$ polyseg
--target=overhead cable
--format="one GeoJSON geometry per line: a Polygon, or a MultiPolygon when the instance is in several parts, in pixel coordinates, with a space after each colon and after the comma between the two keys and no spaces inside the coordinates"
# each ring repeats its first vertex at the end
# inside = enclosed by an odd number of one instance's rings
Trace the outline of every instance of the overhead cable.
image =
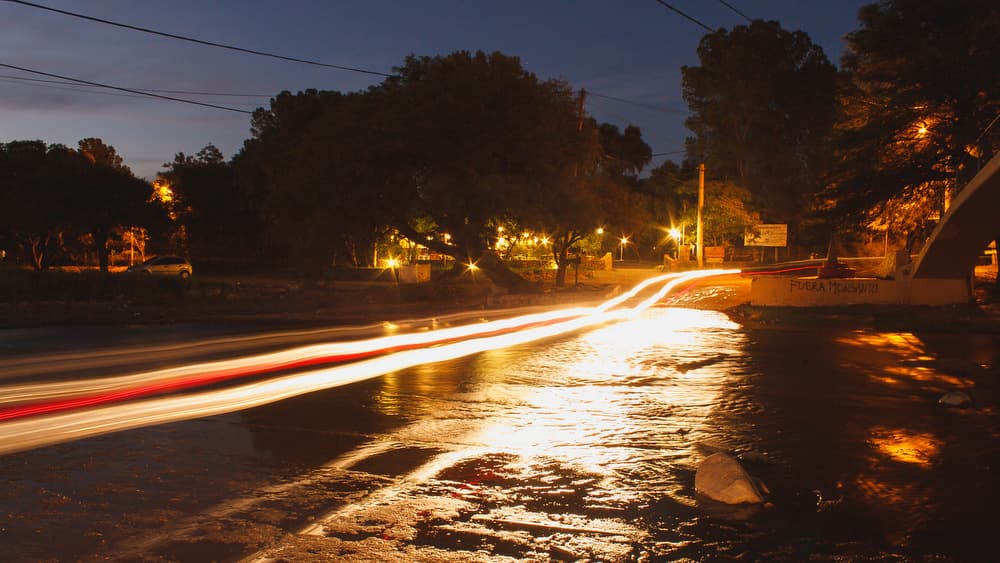
{"type": "MultiPolygon", "coordinates": [[[[77,83],[66,81],[45,81],[52,84],[39,83],[33,86],[69,91],[94,94],[122,97],[137,98],[146,98],[142,95],[132,94],[99,90],[88,89],[81,87],[76,88],[68,86],[61,86],[56,84],[68,85],[85,86],[77,83]]],[[[29,79],[0,75],[0,81],[4,81],[17,83],[29,80],[29,79]]],[[[33,81],[37,83],[42,81],[33,81]]]]}
{"type": "Polygon", "coordinates": [[[660,4],[672,11],[678,14],[692,22],[698,25],[704,29],[709,32],[713,32],[714,30],[705,24],[662,0],[655,0],[660,4]]]}
{"type": "Polygon", "coordinates": [[[110,85],[36,70],[3,63],[0,63],[0,67],[6,68],[43,76],[71,81],[76,83],[111,89],[145,96],[212,108],[247,114],[251,114],[254,112],[245,110],[170,96],[110,85]]]}
{"type": "Polygon", "coordinates": [[[392,77],[392,74],[358,68],[326,63],[307,59],[303,59],[219,43],[131,25],[59,9],[23,0],[5,0],[5,1],[49,11],[86,20],[161,36],[184,41],[251,54],[294,62],[341,70],[385,77],[392,77]]]}
{"type": "Polygon", "coordinates": [[[649,109],[665,113],[676,114],[684,113],[679,110],[674,110],[650,104],[647,104],[626,99],[602,94],[597,93],[587,90],[587,94],[596,97],[615,101],[649,109]]]}
{"type": "MultiPolygon", "coordinates": [[[[232,97],[248,97],[269,98],[273,96],[269,94],[255,94],[233,93],[210,92],[183,90],[172,90],[141,88],[137,88],[133,87],[132,89],[144,92],[150,92],[180,94],[209,96],[232,97]]],[[[0,75],[0,79],[17,80],[31,82],[56,84],[67,85],[75,85],[79,83],[75,82],[62,80],[53,80],[23,77],[11,75],[0,75]]]]}
{"type": "Polygon", "coordinates": [[[744,18],[749,22],[753,22],[752,18],[751,18],[736,8],[725,0],[717,0],[722,4],[728,8],[732,11],[744,18]]]}

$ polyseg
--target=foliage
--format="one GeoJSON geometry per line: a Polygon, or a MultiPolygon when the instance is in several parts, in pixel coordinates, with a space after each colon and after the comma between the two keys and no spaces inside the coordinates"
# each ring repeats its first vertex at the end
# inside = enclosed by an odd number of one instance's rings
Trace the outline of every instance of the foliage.
{"type": "Polygon", "coordinates": [[[177,152],[172,162],[164,164],[166,170],[160,174],[160,179],[170,186],[173,197],[171,208],[177,222],[183,229],[191,252],[204,261],[229,263],[242,260],[249,261],[255,256],[258,227],[254,202],[242,193],[236,183],[233,167],[211,143],[192,156],[177,152]]]}
{"type": "Polygon", "coordinates": [[[16,141],[0,146],[0,222],[7,227],[36,271],[46,269],[58,258],[68,240],[80,239],[92,241],[99,258],[101,269],[106,271],[108,264],[108,238],[114,230],[124,225],[138,225],[147,223],[155,212],[150,203],[151,185],[131,175],[126,167],[113,165],[115,151],[97,139],[85,139],[80,145],[103,155],[99,158],[58,145],[47,146],[39,141],[16,141]]]}
{"type": "Polygon", "coordinates": [[[495,257],[488,255],[492,218],[508,218],[523,224],[535,224],[568,216],[581,199],[575,197],[572,171],[582,157],[595,152],[585,150],[594,137],[580,133],[575,99],[568,85],[560,81],[542,81],[521,67],[519,59],[499,54],[457,52],[445,57],[409,57],[398,71],[399,77],[388,79],[384,86],[388,107],[404,112],[406,127],[398,136],[409,141],[405,145],[409,170],[394,183],[393,200],[402,204],[393,220],[405,235],[409,217],[430,216],[440,231],[451,235],[451,245],[438,244],[436,250],[453,255],[458,262],[478,262],[496,282],[514,286],[523,285],[517,277],[495,266],[495,257]]]}
{"type": "Polygon", "coordinates": [[[615,125],[605,123],[598,126],[598,136],[602,152],[601,166],[607,176],[618,181],[636,183],[640,172],[652,158],[652,149],[643,141],[641,130],[638,126],[628,125],[621,133],[615,125]]]}
{"type": "Polygon", "coordinates": [[[832,216],[846,223],[907,232],[922,228],[932,213],[939,211],[950,193],[974,175],[981,163],[1000,147],[1000,128],[986,129],[1000,113],[1000,82],[996,81],[1000,60],[997,38],[1000,34],[1000,12],[992,0],[887,0],[863,7],[859,14],[861,28],[848,35],[848,51],[844,56],[836,139],[838,168],[825,202],[832,216]]]}
{"type": "Polygon", "coordinates": [[[562,188],[544,193],[550,198],[547,202],[532,201],[523,212],[526,221],[535,228],[553,234],[553,255],[557,264],[556,285],[563,286],[570,252],[601,250],[603,239],[588,240],[599,225],[614,226],[615,230],[635,232],[648,222],[647,206],[644,195],[638,192],[638,174],[651,157],[651,148],[642,140],[640,128],[630,125],[621,133],[616,126],[609,124],[597,125],[592,119],[579,121],[581,143],[594,136],[594,131],[599,145],[584,144],[578,161],[574,164],[573,177],[558,186],[562,188]]]}
{"type": "Polygon", "coordinates": [[[371,111],[367,95],[307,90],[296,94],[283,92],[271,101],[269,109],[259,109],[254,113],[251,137],[233,160],[238,186],[248,200],[255,201],[261,226],[262,244],[270,254],[317,270],[338,261],[337,248],[350,247],[353,265],[367,264],[370,254],[363,251],[375,234],[373,215],[378,207],[365,201],[385,197],[378,176],[395,164],[387,159],[382,147],[390,138],[379,139],[381,130],[372,120],[378,115],[371,111]],[[366,225],[360,228],[348,227],[346,223],[366,225]]]}
{"type": "MultiPolygon", "coordinates": [[[[761,222],[759,214],[746,208],[753,198],[750,191],[739,185],[731,182],[705,181],[705,201],[703,217],[704,242],[706,246],[735,245],[743,239],[744,235],[761,222]]],[[[694,201],[694,205],[689,206],[687,214],[682,218],[685,224],[695,224],[697,211],[697,180],[685,183],[680,189],[680,193],[688,196],[694,201]]]]}
{"type": "Polygon", "coordinates": [[[78,141],[78,152],[90,161],[91,163],[102,164],[129,175],[132,174],[131,170],[124,164],[123,160],[114,147],[106,144],[99,138],[86,138],[78,141]]]}
{"type": "MultiPolygon", "coordinates": [[[[595,215],[606,201],[596,195],[602,170],[594,123],[578,113],[576,100],[568,85],[560,81],[543,81],[524,69],[518,59],[501,54],[459,52],[439,57],[408,57],[393,77],[367,91],[349,94],[309,91],[294,95],[284,92],[272,101],[270,109],[254,113],[253,135],[234,160],[240,186],[260,203],[270,245],[318,269],[337,259],[334,250],[341,242],[355,265],[365,262],[374,238],[388,226],[439,253],[451,255],[459,265],[475,261],[499,284],[524,288],[524,282],[498,262],[490,247],[495,243],[495,225],[503,221],[541,231],[570,233],[593,230],[595,215]]],[[[640,131],[629,129],[621,136],[621,159],[631,159],[640,131]]],[[[627,164],[616,168],[622,177],[637,173],[641,165],[627,164]]]]}
{"type": "Polygon", "coordinates": [[[155,221],[160,211],[151,201],[152,187],[148,182],[134,177],[126,169],[116,168],[96,162],[85,161],[77,170],[69,172],[70,177],[62,180],[75,186],[70,195],[73,214],[71,221],[75,231],[91,234],[99,259],[100,270],[108,270],[108,241],[113,232],[120,231],[122,226],[147,225],[155,221]]]}
{"type": "Polygon", "coordinates": [[[706,164],[710,177],[739,184],[749,190],[759,213],[771,222],[795,222],[804,215],[806,199],[821,188],[824,169],[824,141],[832,123],[834,114],[835,71],[820,47],[812,43],[807,34],[783,30],[778,23],[756,20],[748,26],[737,26],[730,30],[721,29],[703,37],[698,49],[700,66],[682,68],[683,94],[692,113],[686,124],[696,136],[688,142],[688,159],[706,164]]]}

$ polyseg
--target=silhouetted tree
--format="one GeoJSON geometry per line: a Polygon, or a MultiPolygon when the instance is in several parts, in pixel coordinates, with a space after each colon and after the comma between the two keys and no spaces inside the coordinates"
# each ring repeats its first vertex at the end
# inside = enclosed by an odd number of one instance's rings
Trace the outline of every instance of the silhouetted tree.
{"type": "Polygon", "coordinates": [[[72,222],[74,230],[79,233],[89,233],[93,239],[101,271],[107,271],[109,264],[108,240],[114,230],[129,226],[145,226],[154,222],[161,211],[156,203],[152,201],[152,186],[144,180],[136,178],[126,169],[114,168],[105,164],[93,163],[88,159],[79,165],[68,180],[73,184],[70,194],[72,209],[72,222]]]}
{"type": "Polygon", "coordinates": [[[1000,61],[997,39],[1000,35],[1000,10],[992,0],[887,0],[862,7],[859,13],[861,27],[847,36],[848,48],[843,57],[836,144],[838,164],[832,187],[825,197],[833,215],[843,221],[905,234],[922,228],[930,215],[940,210],[950,193],[961,187],[1000,146],[1000,127],[987,128],[1000,112],[1000,80],[996,80],[1000,61]]]}
{"type": "Polygon", "coordinates": [[[170,185],[174,198],[173,209],[178,223],[183,226],[190,252],[203,261],[229,264],[257,259],[259,228],[255,203],[237,185],[233,166],[227,162],[220,150],[210,143],[193,156],[177,152],[172,162],[164,164],[165,170],[159,175],[170,185]]]}
{"type": "Polygon", "coordinates": [[[132,171],[125,165],[123,160],[114,147],[106,144],[100,138],[86,138],[78,141],[78,152],[88,159],[91,163],[102,164],[114,169],[125,173],[131,175],[132,171]]]}
{"type": "MultiPolygon", "coordinates": [[[[309,262],[321,267],[331,261],[335,246],[329,238],[321,242],[323,230],[314,228],[317,221],[323,221],[323,214],[333,211],[333,205],[321,205],[315,199],[328,185],[327,178],[321,177],[320,172],[328,170],[324,163],[329,155],[349,158],[362,146],[342,143],[347,152],[332,152],[307,143],[306,138],[322,135],[322,131],[313,132],[325,111],[344,96],[339,93],[311,89],[295,94],[284,91],[270,101],[269,107],[256,110],[252,119],[251,136],[233,159],[237,187],[242,197],[254,206],[254,215],[259,224],[260,246],[275,263],[285,261],[305,267],[309,262]],[[305,220],[304,214],[312,215],[312,221],[305,220]]],[[[339,139],[335,129],[330,132],[329,138],[339,139]]]]}
{"type": "Polygon", "coordinates": [[[785,31],[778,23],[757,20],[746,26],[737,26],[730,30],[718,30],[703,37],[698,49],[700,66],[682,68],[683,94],[692,113],[686,124],[696,135],[688,144],[688,158],[706,163],[710,177],[745,187],[752,194],[755,207],[767,221],[796,223],[808,208],[809,197],[822,187],[825,169],[826,139],[833,121],[836,71],[818,45],[814,45],[806,33],[785,31]]]}

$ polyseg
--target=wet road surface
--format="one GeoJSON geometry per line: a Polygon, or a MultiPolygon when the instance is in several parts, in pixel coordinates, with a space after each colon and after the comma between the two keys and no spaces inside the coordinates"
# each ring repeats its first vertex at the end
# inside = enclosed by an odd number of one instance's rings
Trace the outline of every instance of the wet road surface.
{"type": "Polygon", "coordinates": [[[0,457],[0,545],[7,560],[369,560],[672,560],[761,559],[990,560],[993,555],[993,513],[998,499],[998,338],[994,335],[918,334],[841,329],[746,330],[719,312],[657,306],[635,320],[408,370],[235,413],[126,431],[0,457]],[[693,489],[697,463],[716,450],[735,454],[772,492],[767,507],[728,507],[700,498],[693,489]],[[975,399],[970,409],[947,409],[936,404],[939,396],[962,388],[975,399]]]}

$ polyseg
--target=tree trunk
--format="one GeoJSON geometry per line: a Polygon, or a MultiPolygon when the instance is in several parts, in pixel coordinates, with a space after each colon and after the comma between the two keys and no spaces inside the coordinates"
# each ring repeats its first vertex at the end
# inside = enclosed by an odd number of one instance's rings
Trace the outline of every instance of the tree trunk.
{"type": "Polygon", "coordinates": [[[557,288],[561,288],[565,287],[565,281],[568,263],[568,245],[562,244],[557,252],[554,247],[553,252],[557,266],[557,269],[555,279],[555,284],[557,288]]]}
{"type": "Polygon", "coordinates": [[[107,231],[101,230],[93,230],[92,234],[99,262],[99,270],[102,272],[108,272],[109,268],[109,252],[107,246],[108,235],[107,231]]]}
{"type": "Polygon", "coordinates": [[[571,230],[562,235],[554,238],[553,249],[553,255],[555,259],[557,267],[555,285],[560,288],[565,287],[565,281],[567,269],[569,264],[568,253],[571,246],[581,238],[571,230]]]}
{"type": "Polygon", "coordinates": [[[44,242],[40,239],[32,238],[29,243],[30,251],[31,249],[32,264],[35,271],[42,271],[44,268],[44,242]]]}
{"type": "MultiPolygon", "coordinates": [[[[479,256],[476,264],[490,279],[495,284],[506,289],[512,293],[528,293],[537,291],[537,287],[533,284],[508,268],[503,262],[499,260],[495,253],[490,251],[486,251],[479,256]]],[[[456,267],[461,267],[461,264],[456,264],[456,267]]]]}

